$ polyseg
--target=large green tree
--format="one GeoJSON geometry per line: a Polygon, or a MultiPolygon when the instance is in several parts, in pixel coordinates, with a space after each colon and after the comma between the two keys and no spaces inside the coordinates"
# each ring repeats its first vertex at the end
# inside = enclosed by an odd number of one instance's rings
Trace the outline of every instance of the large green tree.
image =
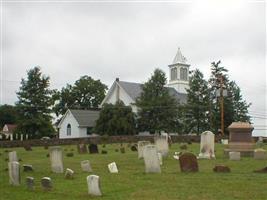
{"type": "Polygon", "coordinates": [[[198,134],[209,129],[209,124],[210,126],[208,114],[209,114],[209,93],[208,84],[203,75],[197,68],[196,70],[192,71],[189,80],[189,88],[187,91],[187,103],[184,107],[184,118],[183,116],[184,121],[183,122],[185,131],[190,132],[196,133],[198,134]]]}
{"type": "Polygon", "coordinates": [[[137,108],[138,106],[138,131],[148,131],[154,133],[160,131],[176,131],[179,125],[178,116],[178,103],[174,97],[170,95],[167,88],[165,87],[166,83],[166,76],[164,72],[160,69],[156,69],[151,78],[147,82],[142,85],[142,91],[141,96],[137,98],[136,103],[137,108]]]}
{"type": "Polygon", "coordinates": [[[1,105],[0,108],[0,128],[4,128],[2,127],[6,124],[16,124],[18,119],[18,111],[16,106],[9,105],[5,104],[6,105],[1,105]]]}
{"type": "Polygon", "coordinates": [[[95,128],[95,132],[101,135],[130,135],[135,134],[135,126],[136,128],[134,113],[132,112],[132,108],[129,106],[125,106],[123,102],[122,101],[118,101],[115,105],[111,104],[106,104],[103,106],[101,110],[99,119],[97,120],[95,128]]]}
{"type": "Polygon", "coordinates": [[[23,134],[29,134],[30,138],[39,138],[43,136],[51,136],[55,131],[52,125],[51,118],[52,120],[51,113],[51,108],[54,102],[52,98],[53,90],[49,89],[50,82],[50,78],[47,76],[42,74],[40,67],[35,67],[29,70],[27,74],[27,79],[22,78],[20,88],[17,94],[19,100],[18,100],[17,104],[18,110],[20,114],[19,116],[17,132],[23,134]]]}
{"type": "Polygon", "coordinates": [[[66,112],[67,109],[92,109],[98,108],[98,107],[104,98],[105,97],[105,93],[108,87],[99,80],[95,80],[89,76],[82,76],[80,79],[75,82],[73,86],[68,84],[67,86],[62,88],[62,90],[54,95],[54,99],[56,100],[56,103],[54,107],[54,110],[57,116],[62,115],[66,112]]]}

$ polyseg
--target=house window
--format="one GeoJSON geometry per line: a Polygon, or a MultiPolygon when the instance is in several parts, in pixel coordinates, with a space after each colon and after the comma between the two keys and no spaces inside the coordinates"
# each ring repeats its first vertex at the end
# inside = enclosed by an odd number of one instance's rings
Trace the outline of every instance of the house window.
{"type": "Polygon", "coordinates": [[[180,71],[180,79],[183,80],[187,81],[188,79],[188,74],[187,76],[188,73],[186,68],[181,68],[180,71]]]}
{"type": "Polygon", "coordinates": [[[177,68],[172,68],[171,71],[171,80],[176,80],[177,78],[177,68]]]}
{"type": "Polygon", "coordinates": [[[71,125],[69,123],[67,126],[67,136],[70,136],[71,134],[71,125]]]}
{"type": "Polygon", "coordinates": [[[93,128],[91,127],[87,127],[87,135],[91,135],[92,133],[93,128]]]}

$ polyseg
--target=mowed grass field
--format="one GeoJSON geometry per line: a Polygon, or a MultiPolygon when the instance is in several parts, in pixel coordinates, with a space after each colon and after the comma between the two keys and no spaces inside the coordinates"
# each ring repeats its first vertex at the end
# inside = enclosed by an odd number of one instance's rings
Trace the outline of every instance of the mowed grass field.
{"type": "MultiPolygon", "coordinates": [[[[229,200],[233,199],[248,200],[267,200],[267,174],[253,173],[253,170],[259,169],[267,166],[267,161],[259,160],[253,160],[253,158],[244,158],[240,161],[229,161],[223,154],[223,145],[216,143],[216,160],[198,160],[199,166],[199,173],[180,173],[179,162],[172,157],[175,151],[179,151],[179,144],[172,144],[169,155],[164,161],[161,174],[145,174],[144,161],[137,159],[137,152],[132,152],[125,143],[126,153],[115,152],[115,149],[119,148],[121,144],[109,144],[104,148],[99,144],[100,153],[102,149],[108,150],[108,154],[77,154],[77,147],[73,145],[63,146],[64,154],[64,168],[72,168],[75,172],[75,177],[72,181],[64,179],[64,174],[55,174],[50,171],[50,159],[45,155],[49,152],[42,147],[33,147],[33,151],[26,151],[22,148],[10,148],[7,150],[16,150],[19,158],[22,159],[21,164],[31,164],[34,168],[34,172],[24,172],[21,168],[21,186],[13,186],[9,185],[8,171],[6,171],[7,163],[5,160],[8,156],[4,148],[0,149],[1,154],[0,158],[1,162],[0,171],[0,199],[3,200],[58,200],[92,199],[137,200],[149,199],[168,200],[229,200]],[[95,174],[100,176],[101,185],[103,197],[95,197],[88,195],[86,177],[91,174],[95,174]],[[51,177],[53,182],[53,190],[48,192],[41,191],[40,183],[40,179],[45,176],[51,177]],[[94,173],[81,172],[80,161],[87,159],[90,160],[94,173]],[[216,164],[223,164],[231,167],[231,173],[214,173],[212,170],[216,164]],[[28,175],[35,178],[36,187],[34,191],[28,191],[25,184],[25,179],[28,175]],[[109,174],[107,164],[114,161],[116,162],[119,170],[119,174],[109,174]],[[73,152],[75,157],[66,157],[67,152],[73,152]]],[[[199,144],[188,145],[188,150],[198,155],[199,151],[199,144]]]]}

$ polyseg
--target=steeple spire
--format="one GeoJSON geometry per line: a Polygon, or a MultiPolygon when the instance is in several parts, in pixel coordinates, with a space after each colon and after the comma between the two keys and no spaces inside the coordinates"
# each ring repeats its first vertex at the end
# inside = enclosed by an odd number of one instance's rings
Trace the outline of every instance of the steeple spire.
{"type": "Polygon", "coordinates": [[[176,63],[186,64],[187,60],[186,59],[182,54],[180,48],[180,46],[178,49],[175,57],[172,64],[178,64],[176,63]]]}

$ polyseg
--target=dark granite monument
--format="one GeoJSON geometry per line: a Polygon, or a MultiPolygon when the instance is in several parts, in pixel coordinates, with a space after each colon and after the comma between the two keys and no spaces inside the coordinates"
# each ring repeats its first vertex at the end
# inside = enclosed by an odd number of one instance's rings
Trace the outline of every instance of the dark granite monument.
{"type": "Polygon", "coordinates": [[[185,153],[183,153],[179,158],[181,172],[198,172],[198,164],[196,156],[194,154],[187,152],[185,153]]]}

